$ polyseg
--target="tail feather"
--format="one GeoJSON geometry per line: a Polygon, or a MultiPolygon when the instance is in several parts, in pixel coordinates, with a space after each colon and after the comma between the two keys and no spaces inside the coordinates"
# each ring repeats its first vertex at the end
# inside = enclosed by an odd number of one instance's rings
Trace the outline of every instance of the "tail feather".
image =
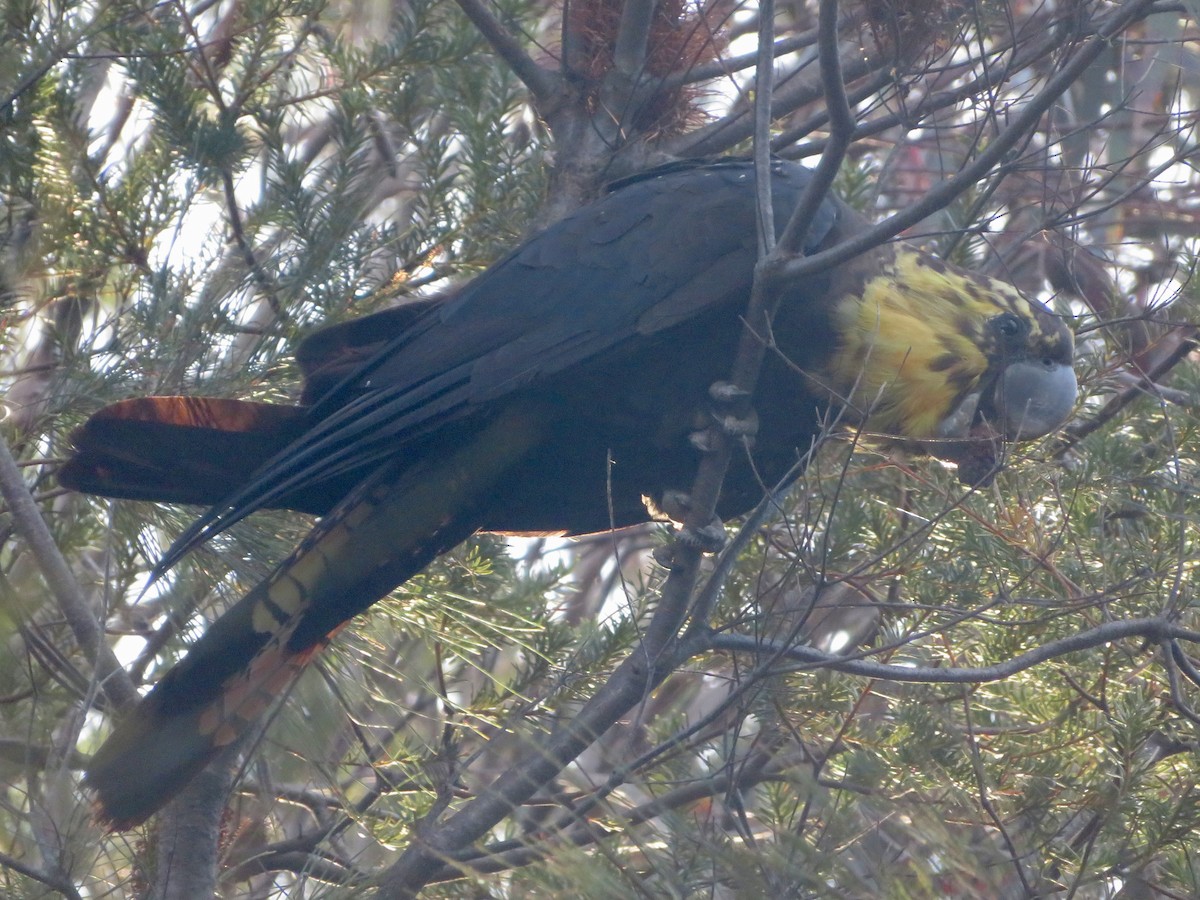
{"type": "MultiPolygon", "coordinates": [[[[96,818],[117,831],[137,826],[164,805],[225,748],[236,741],[278,698],[282,697],[341,626],[302,650],[291,650],[287,641],[303,617],[302,612],[284,629],[270,637],[250,655],[248,663],[238,658],[237,648],[219,647],[225,660],[238,666],[222,679],[198,676],[194,668],[172,670],[119,726],[90,761],[84,783],[95,792],[96,818]]],[[[263,598],[252,593],[239,604],[249,613],[263,598]]],[[[193,649],[205,654],[207,634],[193,649]]]]}
{"type": "Polygon", "coordinates": [[[96,792],[98,817],[115,828],[130,828],[154,813],[210,761],[234,741],[279,697],[346,622],[470,535],[479,526],[493,486],[538,440],[545,421],[535,408],[512,409],[488,423],[455,451],[405,468],[402,460],[386,464],[351,492],[265,581],[261,582],[212,625],[186,655],[118,726],[90,761],[84,783],[96,792]]]}
{"type": "MultiPolygon", "coordinates": [[[[124,400],[101,409],[71,435],[75,453],[58,471],[58,481],[67,488],[101,496],[161,502],[214,505],[247,480],[258,467],[300,436],[311,425],[303,407],[210,398],[152,397],[124,400]]],[[[348,491],[347,485],[321,486],[283,498],[283,507],[323,515],[348,491]]]]}
{"type": "MultiPolygon", "coordinates": [[[[58,472],[59,483],[73,490],[114,498],[213,506],[232,494],[261,466],[314,425],[308,409],[425,314],[443,302],[441,297],[408,304],[317,330],[301,341],[296,357],[305,379],[300,407],[214,398],[161,396],[124,400],[101,409],[71,435],[76,454],[58,472]]],[[[323,516],[367,473],[359,472],[282,497],[279,506],[323,516]]]]}
{"type": "MultiPolygon", "coordinates": [[[[389,552],[403,500],[421,504],[429,498],[397,488],[387,467],[323,521],[278,569],[225,613],[120,724],[90,762],[84,783],[96,792],[98,817],[116,829],[137,825],[164,804],[224,748],[232,743],[281,696],[347,621],[475,530],[459,519],[419,533],[415,528],[389,552]]],[[[418,523],[428,524],[429,506],[405,511],[418,523]]]]}
{"type": "Polygon", "coordinates": [[[444,294],[437,297],[407,302],[402,305],[320,328],[306,336],[296,349],[296,360],[304,377],[302,404],[309,405],[315,404],[347,378],[358,373],[362,366],[404,333],[423,316],[439,306],[451,295],[444,294]]]}

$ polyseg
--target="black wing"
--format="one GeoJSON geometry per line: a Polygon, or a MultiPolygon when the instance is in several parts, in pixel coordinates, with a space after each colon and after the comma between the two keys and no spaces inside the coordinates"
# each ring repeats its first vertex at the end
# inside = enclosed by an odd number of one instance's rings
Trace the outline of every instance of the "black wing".
{"type": "MultiPolygon", "coordinates": [[[[756,246],[754,171],[749,161],[729,160],[703,164],[673,164],[622,183],[618,189],[535,236],[489,268],[450,299],[415,314],[404,331],[322,397],[312,410],[312,427],[263,466],[246,485],[209,510],[181,535],[154,570],[159,575],[193,548],[251,513],[306,484],[367,468],[397,455],[408,443],[447,424],[475,414],[514,391],[548,381],[629,341],[670,328],[722,303],[747,303],[756,246]]],[[[776,225],[782,228],[812,175],[801,165],[777,161],[771,166],[776,225]]],[[[808,250],[817,248],[835,226],[840,210],[835,200],[825,200],[808,232],[808,250]]]]}

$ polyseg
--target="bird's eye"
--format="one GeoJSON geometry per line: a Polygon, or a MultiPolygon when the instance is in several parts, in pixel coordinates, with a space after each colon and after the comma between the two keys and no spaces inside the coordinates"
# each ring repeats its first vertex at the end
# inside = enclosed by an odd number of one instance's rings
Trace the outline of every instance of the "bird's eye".
{"type": "Polygon", "coordinates": [[[996,321],[996,326],[1000,334],[1006,337],[1015,337],[1020,333],[1022,324],[1020,319],[1015,315],[1010,313],[1006,313],[998,317],[996,321]]]}

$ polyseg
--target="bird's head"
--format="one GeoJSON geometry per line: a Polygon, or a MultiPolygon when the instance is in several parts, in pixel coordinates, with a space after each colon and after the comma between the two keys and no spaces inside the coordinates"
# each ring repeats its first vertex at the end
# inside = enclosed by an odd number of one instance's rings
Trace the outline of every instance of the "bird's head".
{"type": "Polygon", "coordinates": [[[997,451],[1003,442],[1032,439],[1051,433],[1068,418],[1077,397],[1077,381],[1072,367],[1073,337],[1063,321],[1040,303],[1023,298],[1013,287],[995,279],[959,270],[912,248],[900,245],[885,252],[883,270],[875,269],[840,300],[834,313],[841,344],[827,376],[836,396],[864,432],[883,443],[919,450],[959,464],[960,479],[971,484],[986,484],[995,468],[997,451]]]}

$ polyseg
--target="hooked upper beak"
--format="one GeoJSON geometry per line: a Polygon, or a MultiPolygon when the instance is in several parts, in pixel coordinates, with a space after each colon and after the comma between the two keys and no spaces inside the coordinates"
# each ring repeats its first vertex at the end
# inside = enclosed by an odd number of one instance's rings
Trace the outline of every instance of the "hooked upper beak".
{"type": "Polygon", "coordinates": [[[970,393],[940,424],[938,438],[946,440],[968,440],[976,437],[1012,441],[1033,439],[1049,434],[1065,422],[1074,406],[1078,392],[1077,380],[1072,366],[1048,360],[1029,361],[1024,360],[1011,363],[996,379],[989,400],[980,407],[984,395],[978,391],[970,393]]]}
{"type": "Polygon", "coordinates": [[[989,448],[998,440],[1013,441],[1034,439],[1051,433],[1065,422],[1074,407],[1078,393],[1078,383],[1071,365],[1050,360],[1017,360],[1008,365],[986,390],[969,393],[939,425],[938,438],[946,443],[934,443],[927,448],[935,456],[959,463],[961,479],[972,484],[986,484],[995,465],[994,454],[989,448]]]}
{"type": "Polygon", "coordinates": [[[1046,360],[1014,362],[1002,373],[994,390],[993,403],[998,419],[997,425],[1006,438],[1013,441],[1037,438],[1051,433],[1066,421],[1074,407],[1078,394],[1078,385],[1074,369],[1069,365],[1046,360]]]}

